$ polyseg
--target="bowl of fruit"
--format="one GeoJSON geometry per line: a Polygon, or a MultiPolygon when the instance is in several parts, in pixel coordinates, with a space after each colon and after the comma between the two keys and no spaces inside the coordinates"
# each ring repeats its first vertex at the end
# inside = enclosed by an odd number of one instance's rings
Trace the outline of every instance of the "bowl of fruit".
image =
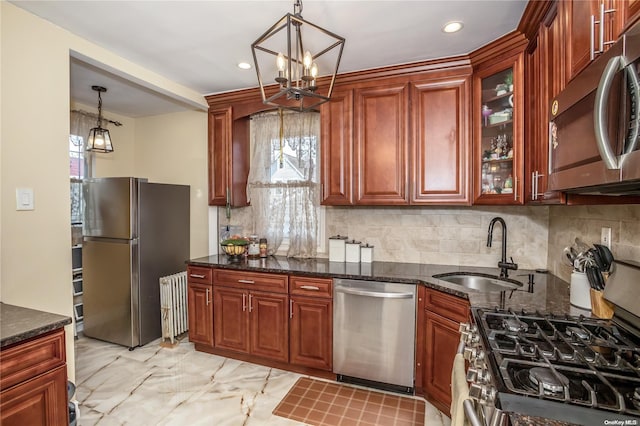
{"type": "Polygon", "coordinates": [[[247,248],[248,242],[245,238],[231,238],[225,240],[220,243],[223,252],[228,256],[230,261],[237,261],[241,260],[244,255],[247,248]]]}

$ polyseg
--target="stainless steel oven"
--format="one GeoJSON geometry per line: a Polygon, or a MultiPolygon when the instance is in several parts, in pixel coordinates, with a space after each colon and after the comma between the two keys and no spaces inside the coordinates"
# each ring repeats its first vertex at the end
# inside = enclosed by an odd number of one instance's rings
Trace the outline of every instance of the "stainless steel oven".
{"type": "Polygon", "coordinates": [[[640,303],[640,265],[633,262],[617,261],[615,271],[607,283],[604,296],[616,305],[613,319],[600,319],[595,317],[556,315],[534,312],[476,308],[472,309],[475,324],[462,326],[461,340],[465,357],[470,362],[466,378],[469,382],[469,404],[473,403],[473,409],[467,410],[472,424],[507,424],[509,413],[585,425],[621,424],[634,425],[640,423],[640,303]]]}

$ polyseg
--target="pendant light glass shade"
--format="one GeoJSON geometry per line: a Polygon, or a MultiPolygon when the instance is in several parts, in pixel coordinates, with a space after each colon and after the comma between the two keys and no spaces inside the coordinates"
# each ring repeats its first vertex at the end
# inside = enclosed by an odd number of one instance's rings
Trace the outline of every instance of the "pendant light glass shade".
{"type": "Polygon", "coordinates": [[[87,145],[87,151],[103,152],[104,153],[113,152],[113,147],[111,142],[109,130],[99,127],[90,129],[87,145]]]}
{"type": "Polygon", "coordinates": [[[312,110],[321,104],[330,100],[344,45],[345,39],[302,18],[302,0],[295,0],[293,14],[289,13],[279,20],[251,45],[253,57],[263,102],[269,105],[302,112],[312,110]],[[331,74],[327,78],[317,79],[322,72],[331,74]]]}
{"type": "Polygon", "coordinates": [[[110,136],[109,131],[101,127],[102,123],[102,104],[101,93],[107,91],[107,89],[101,86],[92,86],[92,89],[98,92],[98,113],[97,126],[91,129],[88,136],[86,148],[87,151],[107,153],[113,152],[113,147],[110,136]]]}

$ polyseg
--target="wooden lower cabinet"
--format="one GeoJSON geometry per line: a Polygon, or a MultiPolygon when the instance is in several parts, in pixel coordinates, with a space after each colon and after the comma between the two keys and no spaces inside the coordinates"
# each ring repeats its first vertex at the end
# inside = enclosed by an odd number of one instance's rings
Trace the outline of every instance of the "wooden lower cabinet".
{"type": "Polygon", "coordinates": [[[426,398],[434,404],[441,411],[449,413],[451,401],[451,373],[454,359],[459,342],[459,323],[431,312],[426,312],[425,316],[424,333],[426,352],[424,362],[424,390],[426,398]]]}
{"type": "Polygon", "coordinates": [[[249,292],[249,317],[251,342],[250,347],[251,354],[283,362],[287,362],[289,358],[288,353],[289,336],[288,331],[288,296],[285,294],[274,294],[258,292],[249,292]]]}
{"type": "Polygon", "coordinates": [[[221,287],[214,287],[214,333],[215,347],[232,350],[245,353],[249,353],[249,326],[247,306],[247,291],[237,289],[221,287]]]}
{"type": "Polygon", "coordinates": [[[189,335],[190,342],[204,344],[209,346],[213,346],[213,293],[211,285],[191,283],[191,281],[188,286],[189,335]]]}
{"type": "Polygon", "coordinates": [[[333,311],[332,300],[297,296],[291,296],[290,340],[290,363],[301,366],[315,368],[332,372],[332,360],[333,356],[332,341],[333,327],[332,323],[333,311]]]}
{"type": "Polygon", "coordinates": [[[10,388],[0,393],[0,425],[5,426],[23,426],[27,425],[34,426],[59,426],[68,425],[67,388],[67,381],[66,366],[63,365],[49,372],[10,388]]]}
{"type": "Polygon", "coordinates": [[[0,352],[0,426],[64,426],[68,424],[67,377],[64,328],[60,328],[46,334],[3,348],[0,352]]]}
{"type": "Polygon", "coordinates": [[[470,321],[469,304],[467,300],[446,293],[420,286],[418,290],[418,309],[416,333],[416,394],[421,395],[442,412],[449,413],[451,401],[451,374],[453,363],[459,343],[459,323],[470,321]]]}
{"type": "Polygon", "coordinates": [[[251,291],[222,287],[214,287],[214,325],[215,347],[258,356],[264,358],[284,362],[288,362],[288,296],[284,294],[251,291]]]}

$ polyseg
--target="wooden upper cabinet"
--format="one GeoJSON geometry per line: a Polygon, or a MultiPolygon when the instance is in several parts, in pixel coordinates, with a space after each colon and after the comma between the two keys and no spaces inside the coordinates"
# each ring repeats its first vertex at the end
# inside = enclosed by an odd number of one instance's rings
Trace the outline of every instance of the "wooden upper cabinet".
{"type": "Polygon", "coordinates": [[[618,3],[621,3],[621,15],[623,16],[623,20],[622,31],[627,29],[640,18],[640,0],[618,0],[618,3]]]}
{"type": "Polygon", "coordinates": [[[471,204],[470,190],[469,159],[470,151],[470,77],[464,77],[422,81],[412,83],[411,98],[412,147],[411,152],[411,204],[471,204]]]}
{"type": "Polygon", "coordinates": [[[580,72],[600,53],[619,37],[623,25],[625,5],[626,0],[568,0],[560,2],[562,15],[565,19],[566,25],[566,42],[567,80],[572,79],[580,72]]]}
{"type": "Polygon", "coordinates": [[[353,162],[353,89],[333,91],[331,101],[321,105],[321,171],[322,193],[322,205],[349,205],[353,203],[353,189],[352,184],[353,162]]]}
{"type": "Polygon", "coordinates": [[[247,205],[246,190],[246,184],[249,167],[249,118],[233,120],[231,107],[215,109],[209,111],[208,135],[209,139],[208,148],[209,192],[209,205],[218,205],[243,206],[247,205]]]}
{"type": "Polygon", "coordinates": [[[564,193],[548,190],[549,131],[548,130],[550,102],[565,87],[564,58],[564,42],[562,36],[561,21],[558,14],[557,7],[553,6],[549,11],[541,24],[537,35],[531,44],[525,56],[525,102],[526,152],[525,199],[528,204],[556,204],[565,202],[564,193]]]}
{"type": "Polygon", "coordinates": [[[355,127],[354,138],[354,147],[355,171],[354,176],[355,204],[370,205],[408,205],[408,123],[408,83],[402,83],[383,86],[379,85],[355,89],[354,122],[355,127]]]}
{"type": "Polygon", "coordinates": [[[502,205],[523,204],[524,146],[523,124],[524,72],[524,51],[497,61],[486,63],[474,73],[474,150],[473,154],[474,170],[474,204],[502,205]]]}

